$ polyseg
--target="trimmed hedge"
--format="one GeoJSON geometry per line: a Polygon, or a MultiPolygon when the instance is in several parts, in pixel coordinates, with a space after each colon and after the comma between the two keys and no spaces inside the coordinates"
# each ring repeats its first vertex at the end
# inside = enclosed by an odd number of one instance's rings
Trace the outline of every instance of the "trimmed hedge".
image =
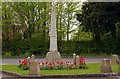
{"type": "MultiPolygon", "coordinates": [[[[14,56],[30,56],[32,54],[40,56],[45,56],[46,54],[49,50],[49,40],[42,40],[37,38],[33,38],[31,39],[20,39],[22,40],[17,39],[9,40],[10,41],[6,40],[3,40],[2,43],[2,51],[3,51],[2,55],[5,56],[9,56],[7,57],[14,56]]],[[[103,46],[99,47],[99,51],[95,46],[94,41],[58,41],[58,51],[64,56],[72,56],[73,53],[75,53],[79,55],[84,54],[82,55],[90,54],[88,55],[95,54],[109,54],[109,55],[114,53],[117,52],[117,46],[118,44],[112,40],[104,40],[102,45],[103,46]]]]}

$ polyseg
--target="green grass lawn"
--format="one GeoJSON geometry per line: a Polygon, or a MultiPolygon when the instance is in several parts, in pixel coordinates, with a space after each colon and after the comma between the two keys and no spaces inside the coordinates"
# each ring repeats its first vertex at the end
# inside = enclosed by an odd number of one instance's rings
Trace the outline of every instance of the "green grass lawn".
{"type": "MultiPolygon", "coordinates": [[[[64,70],[41,70],[41,75],[64,75],[77,74],[96,74],[100,73],[100,63],[89,63],[87,64],[88,68],[89,69],[78,69],[64,70]]],[[[26,75],[30,72],[27,70],[20,70],[22,69],[18,68],[18,65],[2,65],[2,70],[10,72],[19,74],[24,75],[26,75]]],[[[112,67],[112,71],[114,72],[118,72],[118,65],[117,64],[113,64],[112,67]]],[[[0,68],[1,70],[1,65],[0,68]]]]}

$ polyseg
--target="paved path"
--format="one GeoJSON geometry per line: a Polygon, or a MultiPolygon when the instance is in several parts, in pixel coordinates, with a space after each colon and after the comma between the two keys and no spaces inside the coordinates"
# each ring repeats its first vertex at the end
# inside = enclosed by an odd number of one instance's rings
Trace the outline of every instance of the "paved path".
{"type": "MultiPolygon", "coordinates": [[[[110,76],[108,77],[96,77],[92,78],[94,77],[86,78],[54,78],[55,79],[120,79],[120,76],[110,76]]],[[[0,72],[0,78],[3,77],[2,79],[8,79],[8,78],[12,79],[16,79],[16,78],[16,77],[10,75],[5,73],[0,72]]],[[[28,79],[54,79],[52,78],[27,78],[28,79]]],[[[27,79],[25,78],[17,78],[18,79],[27,79]]]]}
{"type": "MultiPolygon", "coordinates": [[[[111,77],[100,77],[88,78],[53,78],[56,79],[120,79],[120,76],[113,76],[111,77]]],[[[2,74],[2,76],[1,76],[1,72],[0,74],[0,78],[1,77],[3,78],[1,79],[9,79],[7,78],[13,79],[17,79],[14,77],[13,76],[6,74],[2,74]]],[[[29,79],[54,79],[52,78],[26,78],[29,79]]],[[[25,78],[17,78],[18,79],[27,79],[25,78]]]]}
{"type": "MultiPolygon", "coordinates": [[[[104,58],[111,58],[108,56],[106,57],[84,57],[87,63],[97,63],[102,62],[100,61],[104,58]]],[[[3,58],[1,63],[0,61],[0,64],[18,64],[18,60],[19,58],[4,58],[3,58]]],[[[73,58],[63,58],[63,61],[69,61],[73,62],[73,58]]],[[[36,58],[36,60],[40,61],[40,62],[45,60],[43,59],[45,58],[36,58]]],[[[20,58],[22,60],[24,58],[20,58]]]]}
{"type": "Polygon", "coordinates": [[[12,76],[7,74],[3,74],[0,70],[0,79],[3,77],[14,77],[12,76]]]}

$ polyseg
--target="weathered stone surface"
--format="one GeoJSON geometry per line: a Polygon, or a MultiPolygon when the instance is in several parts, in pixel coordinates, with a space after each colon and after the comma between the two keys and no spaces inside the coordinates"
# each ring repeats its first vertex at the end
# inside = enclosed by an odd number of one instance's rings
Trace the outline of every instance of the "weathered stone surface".
{"type": "Polygon", "coordinates": [[[34,62],[35,60],[35,56],[32,54],[30,61],[30,62],[34,62]]]}
{"type": "Polygon", "coordinates": [[[29,67],[30,61],[30,57],[27,58],[28,62],[27,64],[29,67]]]}
{"type": "Polygon", "coordinates": [[[34,59],[35,59],[35,56],[32,54],[31,58],[34,59]]]}
{"type": "Polygon", "coordinates": [[[76,56],[76,67],[79,67],[80,66],[79,57],[80,56],[76,56]]]}
{"type": "Polygon", "coordinates": [[[35,62],[30,62],[29,71],[29,75],[32,76],[39,76],[40,74],[40,66],[37,61],[33,61],[35,62]]]}
{"type": "Polygon", "coordinates": [[[59,52],[48,52],[46,56],[45,61],[50,62],[55,62],[62,61],[61,56],[59,52]]]}
{"type": "Polygon", "coordinates": [[[114,54],[115,55],[112,55],[111,59],[111,63],[114,64],[118,64],[119,62],[119,60],[118,55],[114,54]]]}
{"type": "Polygon", "coordinates": [[[112,72],[111,63],[110,65],[110,60],[108,59],[103,59],[101,63],[101,72],[104,73],[108,73],[112,72]]]}
{"type": "Polygon", "coordinates": [[[73,57],[73,63],[76,67],[76,54],[74,52],[73,57]]]}
{"type": "Polygon", "coordinates": [[[49,51],[46,56],[46,61],[51,62],[56,62],[61,61],[61,56],[59,52],[58,53],[57,40],[57,36],[56,23],[56,9],[55,2],[56,1],[52,0],[51,14],[51,24],[49,33],[50,39],[50,47],[49,51]]]}

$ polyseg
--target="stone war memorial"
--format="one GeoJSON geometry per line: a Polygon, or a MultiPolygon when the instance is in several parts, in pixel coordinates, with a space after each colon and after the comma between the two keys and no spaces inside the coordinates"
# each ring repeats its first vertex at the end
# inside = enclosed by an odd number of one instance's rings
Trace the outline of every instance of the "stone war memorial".
{"type": "Polygon", "coordinates": [[[50,37],[50,48],[48,53],[47,54],[45,59],[47,60],[45,61],[52,62],[56,62],[61,61],[61,57],[60,52],[58,52],[57,40],[57,36],[56,23],[56,10],[55,1],[53,0],[52,3],[51,16],[51,23],[49,35],[50,37]]]}
{"type": "Polygon", "coordinates": [[[100,2],[91,2],[83,1],[77,2],[65,0],[66,1],[52,0],[48,2],[45,1],[41,2],[4,2],[3,0],[2,7],[2,58],[3,56],[2,62],[0,66],[1,73],[3,77],[21,78],[26,79],[26,78],[39,79],[37,78],[54,79],[61,78],[66,79],[70,78],[71,79],[118,79],[120,78],[120,50],[120,12],[120,2],[111,3],[105,2],[104,3],[100,2]]]}

